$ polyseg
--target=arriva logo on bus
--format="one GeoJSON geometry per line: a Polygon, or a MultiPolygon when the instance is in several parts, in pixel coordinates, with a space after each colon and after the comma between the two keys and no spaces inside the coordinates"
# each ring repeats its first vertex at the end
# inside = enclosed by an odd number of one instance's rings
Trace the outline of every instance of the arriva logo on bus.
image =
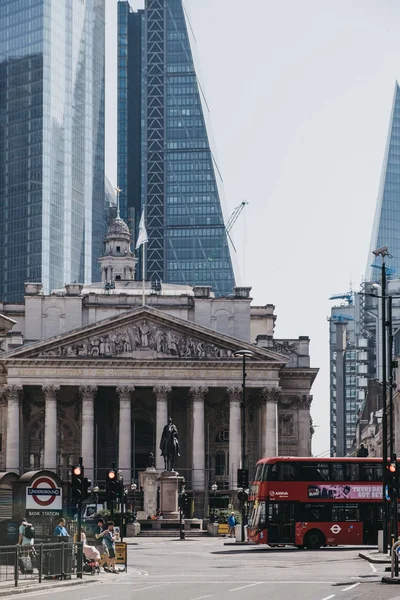
{"type": "Polygon", "coordinates": [[[287,491],[270,491],[269,493],[270,497],[288,497],[288,495],[289,495],[287,491]]]}

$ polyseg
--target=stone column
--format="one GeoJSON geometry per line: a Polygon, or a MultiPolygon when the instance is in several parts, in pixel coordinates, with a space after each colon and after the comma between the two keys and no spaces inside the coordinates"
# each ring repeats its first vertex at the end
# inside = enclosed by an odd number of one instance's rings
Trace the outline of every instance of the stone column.
{"type": "Polygon", "coordinates": [[[157,470],[164,471],[164,460],[160,453],[160,448],[159,448],[162,432],[164,427],[167,423],[168,419],[168,395],[171,391],[171,387],[161,386],[153,388],[153,390],[156,400],[156,424],[155,457],[155,465],[157,470]]]}
{"type": "Polygon", "coordinates": [[[230,408],[229,417],[229,473],[230,489],[232,490],[237,489],[237,470],[241,465],[241,408],[242,388],[238,387],[232,387],[227,390],[228,392],[230,408]]]}
{"type": "Polygon", "coordinates": [[[263,457],[278,456],[278,414],[277,405],[280,391],[279,388],[263,388],[261,391],[261,396],[265,403],[265,421],[263,429],[264,429],[264,437],[262,446],[263,450],[263,457]]]}
{"type": "Polygon", "coordinates": [[[192,487],[194,491],[200,491],[204,490],[205,480],[205,439],[204,416],[204,402],[208,389],[204,387],[193,387],[189,389],[193,405],[192,412],[193,448],[192,456],[193,458],[192,473],[192,487]]]}
{"type": "Polygon", "coordinates": [[[119,443],[118,466],[121,471],[125,481],[132,481],[132,465],[131,461],[132,445],[131,406],[131,394],[134,390],[134,386],[122,386],[116,388],[119,399],[119,443]]]}
{"type": "Polygon", "coordinates": [[[85,475],[95,483],[93,479],[94,475],[94,432],[95,428],[94,417],[94,401],[97,389],[95,386],[83,386],[78,389],[82,400],[82,413],[81,436],[81,449],[84,468],[85,466],[85,475]]]}
{"type": "Polygon", "coordinates": [[[45,399],[45,417],[44,440],[44,469],[54,470],[55,471],[57,467],[57,435],[58,431],[57,416],[57,393],[60,389],[59,386],[51,385],[42,387],[45,399]]]}
{"type": "Polygon", "coordinates": [[[20,472],[20,400],[22,392],[22,387],[11,385],[5,387],[5,392],[8,403],[7,416],[7,425],[6,464],[6,470],[18,473],[20,472]]]}

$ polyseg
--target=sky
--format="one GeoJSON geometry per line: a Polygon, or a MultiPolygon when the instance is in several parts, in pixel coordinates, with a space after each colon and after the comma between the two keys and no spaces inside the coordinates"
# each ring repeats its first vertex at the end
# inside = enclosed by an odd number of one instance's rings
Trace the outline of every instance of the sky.
{"type": "MultiPolygon", "coordinates": [[[[312,415],[316,429],[313,441],[313,454],[318,455],[329,451],[329,335],[330,294],[348,291],[350,286],[357,290],[365,272],[395,83],[400,76],[400,3],[395,0],[207,0],[183,0],[196,40],[193,48],[196,68],[210,111],[213,146],[223,178],[226,218],[242,200],[248,202],[233,231],[240,271],[239,284],[252,286],[253,305],[275,304],[277,317],[275,338],[292,338],[307,334],[311,340],[311,366],[321,369],[313,387],[312,415]]],[[[107,51],[106,74],[106,172],[112,183],[116,184],[116,84],[116,0],[106,0],[106,36],[107,51]]],[[[132,8],[142,8],[144,0],[131,0],[132,8]]]]}

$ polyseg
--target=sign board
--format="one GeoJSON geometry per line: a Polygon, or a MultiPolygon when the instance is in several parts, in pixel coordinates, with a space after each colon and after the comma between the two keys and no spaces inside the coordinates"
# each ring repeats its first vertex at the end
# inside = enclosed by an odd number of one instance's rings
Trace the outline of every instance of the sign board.
{"type": "Polygon", "coordinates": [[[123,542],[117,542],[115,546],[116,546],[116,564],[124,564],[127,570],[127,544],[123,542]]]}
{"type": "Polygon", "coordinates": [[[53,478],[47,475],[42,475],[33,480],[30,486],[26,487],[26,511],[28,516],[53,516],[61,514],[62,508],[62,489],[53,478]]]}
{"type": "Polygon", "coordinates": [[[114,530],[115,540],[117,543],[121,542],[120,527],[116,526],[114,526],[114,530]]]}
{"type": "Polygon", "coordinates": [[[382,485],[364,485],[342,484],[314,484],[308,486],[308,498],[340,499],[343,500],[349,499],[354,500],[361,500],[382,499],[382,485]]]}

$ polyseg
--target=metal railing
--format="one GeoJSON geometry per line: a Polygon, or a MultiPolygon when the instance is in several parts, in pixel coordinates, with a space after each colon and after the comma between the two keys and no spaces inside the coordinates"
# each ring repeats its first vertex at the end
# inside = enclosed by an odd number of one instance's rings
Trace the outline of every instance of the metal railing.
{"type": "Polygon", "coordinates": [[[83,543],[59,542],[28,545],[0,546],[0,582],[14,581],[15,588],[21,580],[38,580],[39,584],[44,579],[70,579],[73,575],[82,579],[83,567],[83,543]]]}

